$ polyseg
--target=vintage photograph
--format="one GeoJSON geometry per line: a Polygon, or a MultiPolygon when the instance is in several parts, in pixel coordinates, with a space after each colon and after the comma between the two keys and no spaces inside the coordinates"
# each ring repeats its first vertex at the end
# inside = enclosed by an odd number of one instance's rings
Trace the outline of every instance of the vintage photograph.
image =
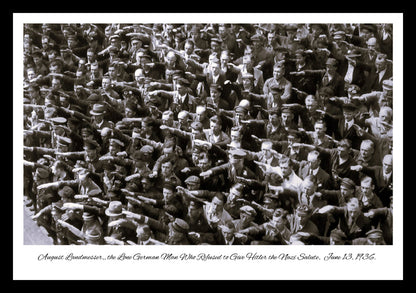
{"type": "Polygon", "coordinates": [[[234,22],[80,23],[23,23],[23,87],[23,185],[21,199],[24,220],[23,245],[247,245],[261,246],[320,245],[393,245],[393,23],[276,22],[254,23],[234,22]]]}

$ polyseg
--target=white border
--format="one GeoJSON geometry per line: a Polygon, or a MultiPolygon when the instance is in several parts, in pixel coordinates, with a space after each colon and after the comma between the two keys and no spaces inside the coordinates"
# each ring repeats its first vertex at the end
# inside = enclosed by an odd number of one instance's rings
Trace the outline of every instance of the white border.
{"type": "Polygon", "coordinates": [[[251,13],[216,13],[212,14],[200,13],[176,13],[172,14],[156,13],[134,14],[82,13],[78,14],[60,13],[15,13],[13,17],[13,89],[13,150],[13,187],[13,207],[14,211],[13,226],[13,279],[18,280],[189,280],[403,280],[403,274],[403,136],[403,15],[398,13],[353,14],[345,13],[251,13]],[[265,246],[185,246],[150,246],[146,247],[94,246],[23,246],[23,237],[22,181],[23,175],[22,152],[23,146],[22,117],[23,35],[23,23],[55,23],[287,23],[393,23],[394,49],[394,152],[394,183],[395,192],[394,245],[390,246],[265,246]],[[47,253],[51,255],[66,255],[71,252],[76,255],[83,254],[118,255],[124,251],[127,256],[139,253],[143,255],[159,255],[164,252],[175,254],[188,253],[196,255],[202,252],[214,255],[230,255],[234,253],[241,255],[251,252],[265,255],[286,253],[290,255],[303,253],[323,257],[330,252],[340,256],[346,253],[376,253],[376,260],[371,262],[365,261],[251,261],[247,260],[233,261],[117,261],[37,261],[38,255],[47,253]]]}

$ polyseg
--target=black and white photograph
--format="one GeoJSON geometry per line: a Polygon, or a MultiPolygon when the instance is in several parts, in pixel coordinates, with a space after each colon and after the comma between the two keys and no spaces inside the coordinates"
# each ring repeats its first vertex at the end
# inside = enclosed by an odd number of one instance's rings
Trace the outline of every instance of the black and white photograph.
{"type": "MultiPolygon", "coordinates": [[[[23,13],[14,16],[14,126],[14,197],[14,247],[22,250],[18,264],[32,263],[54,271],[64,267],[115,266],[120,269],[120,278],[168,278],[164,276],[146,276],[147,272],[174,270],[188,263],[195,269],[224,270],[250,264],[253,278],[288,278],[287,270],[311,271],[314,266],[326,269],[342,267],[358,279],[365,277],[354,271],[369,267],[396,263],[395,279],[400,279],[403,241],[402,136],[402,28],[402,14],[354,14],[302,15],[246,14],[242,15],[200,14],[110,14],[48,15],[23,13]],[[136,268],[144,274],[134,277],[122,268],[136,268]],[[397,211],[393,221],[393,197],[397,211]],[[270,269],[281,274],[272,276],[270,269]]],[[[241,278],[224,274],[219,277],[214,273],[206,278],[241,278]]],[[[79,271],[74,278],[85,279],[79,271]]]]}

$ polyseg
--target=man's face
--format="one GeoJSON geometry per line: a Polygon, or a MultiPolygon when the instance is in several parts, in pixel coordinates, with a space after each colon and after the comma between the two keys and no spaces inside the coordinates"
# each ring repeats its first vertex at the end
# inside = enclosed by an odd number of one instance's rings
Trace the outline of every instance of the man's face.
{"type": "Polygon", "coordinates": [[[59,69],[58,66],[50,66],[50,73],[59,73],[59,69]]]}
{"type": "Polygon", "coordinates": [[[104,116],[102,115],[94,115],[93,117],[95,122],[97,123],[101,123],[104,119],[104,116]]]}
{"type": "Polygon", "coordinates": [[[328,73],[332,75],[335,74],[335,73],[337,69],[337,67],[331,64],[327,64],[326,67],[328,73]]]}
{"type": "Polygon", "coordinates": [[[203,210],[201,208],[197,208],[194,206],[190,205],[188,209],[188,213],[191,218],[195,219],[199,217],[202,213],[203,210]]]}
{"type": "Polygon", "coordinates": [[[111,78],[116,78],[117,72],[115,67],[112,66],[108,68],[108,73],[111,78]]]}
{"type": "Polygon", "coordinates": [[[225,54],[221,54],[220,60],[221,64],[221,65],[225,66],[229,63],[230,59],[229,55],[225,54]]]}
{"type": "Polygon", "coordinates": [[[103,78],[102,81],[102,88],[106,90],[109,89],[109,88],[111,84],[110,79],[108,78],[103,78]]]}
{"type": "Polygon", "coordinates": [[[263,153],[265,158],[268,159],[270,159],[272,157],[272,153],[270,149],[268,148],[262,148],[262,153],[263,153]]]}
{"type": "Polygon", "coordinates": [[[304,181],[302,185],[302,190],[303,194],[308,195],[306,196],[311,196],[315,191],[315,186],[312,182],[306,181],[304,181]]]}
{"type": "Polygon", "coordinates": [[[184,48],[186,54],[188,55],[192,54],[194,49],[193,45],[189,43],[185,43],[184,48]]]}
{"type": "Polygon", "coordinates": [[[151,235],[149,234],[151,233],[145,232],[147,231],[140,227],[138,229],[137,227],[136,233],[138,234],[136,234],[139,241],[145,241],[149,239],[151,235]]]}
{"type": "Polygon", "coordinates": [[[210,168],[210,164],[208,159],[204,158],[205,159],[201,159],[197,161],[197,164],[199,168],[201,168],[202,171],[205,171],[209,169],[210,168]]]}
{"type": "Polygon", "coordinates": [[[173,67],[175,65],[176,59],[175,55],[171,54],[167,54],[169,55],[166,58],[166,63],[168,67],[173,67]]]}
{"type": "Polygon", "coordinates": [[[316,134],[319,136],[317,137],[321,137],[325,135],[326,130],[325,126],[321,123],[315,123],[315,126],[314,126],[316,134]]]}
{"type": "Polygon", "coordinates": [[[281,116],[283,124],[286,125],[292,120],[292,115],[288,113],[282,113],[281,116]]]}
{"type": "Polygon", "coordinates": [[[339,146],[338,149],[338,155],[342,157],[344,157],[348,155],[350,150],[348,147],[344,146],[339,146]]]}
{"type": "Polygon", "coordinates": [[[214,122],[210,122],[210,127],[214,134],[218,135],[221,131],[221,125],[218,124],[214,122]]]}
{"type": "Polygon", "coordinates": [[[245,90],[249,90],[249,91],[253,88],[254,84],[253,85],[253,80],[249,78],[243,78],[242,82],[243,86],[244,91],[245,90]]]}
{"type": "Polygon", "coordinates": [[[163,191],[163,195],[165,202],[168,202],[173,199],[174,195],[173,191],[169,189],[164,188],[163,191]]]}
{"type": "Polygon", "coordinates": [[[381,71],[385,69],[387,65],[387,61],[384,59],[378,59],[378,57],[375,61],[375,66],[377,71],[381,71]]]}
{"type": "Polygon", "coordinates": [[[318,104],[317,106],[317,102],[313,99],[309,99],[309,98],[305,100],[305,106],[308,111],[308,112],[312,113],[316,111],[318,104]]]}
{"type": "Polygon", "coordinates": [[[371,158],[372,154],[373,156],[374,150],[371,146],[367,145],[361,145],[360,150],[360,152],[363,158],[371,158]]]}
{"type": "Polygon", "coordinates": [[[178,83],[176,86],[176,88],[178,92],[178,94],[182,96],[186,94],[187,92],[187,87],[184,86],[178,83]]]}
{"type": "Polygon", "coordinates": [[[275,67],[273,70],[273,77],[277,80],[281,78],[282,76],[283,78],[284,72],[284,68],[282,67],[275,67]]]}
{"type": "Polygon", "coordinates": [[[392,172],[392,160],[388,159],[389,158],[384,158],[383,163],[383,169],[386,174],[388,174],[392,172]]]}
{"type": "Polygon", "coordinates": [[[379,119],[384,122],[390,123],[391,121],[391,117],[386,110],[381,110],[379,114],[379,119]]]}
{"type": "Polygon", "coordinates": [[[86,150],[86,154],[88,159],[93,160],[97,157],[97,151],[95,150],[88,150],[90,149],[86,150]]]}
{"type": "Polygon", "coordinates": [[[253,221],[254,219],[254,217],[249,215],[248,214],[244,212],[240,212],[240,218],[243,223],[249,223],[253,221]]]}
{"type": "Polygon", "coordinates": [[[109,151],[112,156],[115,156],[119,151],[120,153],[120,149],[117,145],[111,144],[109,146],[109,151]]]}
{"type": "Polygon", "coordinates": [[[215,75],[219,75],[220,71],[220,64],[215,62],[216,63],[212,63],[211,66],[211,70],[213,74],[213,75],[217,76],[215,75]]]}
{"type": "Polygon", "coordinates": [[[141,182],[142,188],[145,192],[146,191],[150,190],[150,189],[152,185],[149,181],[143,181],[141,182]]]}
{"type": "Polygon", "coordinates": [[[362,182],[361,185],[361,191],[364,195],[369,196],[373,195],[372,194],[373,187],[371,182],[362,182]]]}
{"type": "Polygon", "coordinates": [[[348,199],[352,197],[353,195],[354,190],[348,188],[343,185],[340,186],[340,191],[343,198],[347,200],[348,199]]]}
{"type": "Polygon", "coordinates": [[[354,117],[354,112],[350,111],[344,111],[343,114],[345,120],[347,121],[351,121],[354,117]]]}
{"type": "Polygon", "coordinates": [[[172,164],[169,162],[165,162],[167,163],[162,164],[161,169],[161,174],[164,176],[169,176],[172,172],[172,164]]]}
{"type": "Polygon", "coordinates": [[[52,79],[51,85],[52,89],[60,89],[61,87],[61,81],[58,79],[52,79]]]}
{"type": "Polygon", "coordinates": [[[27,72],[27,76],[29,80],[31,80],[35,78],[36,76],[35,71],[33,70],[28,70],[27,72]]]}
{"type": "Polygon", "coordinates": [[[283,176],[285,177],[288,176],[292,173],[292,169],[288,162],[282,162],[284,163],[280,163],[280,165],[279,165],[283,176]]]}
{"type": "Polygon", "coordinates": [[[315,156],[308,156],[308,159],[307,159],[311,169],[314,170],[320,166],[320,160],[315,156]]]}

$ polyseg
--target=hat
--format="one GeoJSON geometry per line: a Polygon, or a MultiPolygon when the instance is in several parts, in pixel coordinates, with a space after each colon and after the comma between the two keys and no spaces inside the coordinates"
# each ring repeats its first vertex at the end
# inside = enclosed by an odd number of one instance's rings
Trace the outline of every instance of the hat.
{"type": "Polygon", "coordinates": [[[350,180],[352,179],[345,177],[347,178],[342,178],[341,184],[339,185],[344,186],[349,189],[355,189],[356,185],[353,180],[350,180]]]}
{"type": "Polygon", "coordinates": [[[88,140],[84,141],[84,149],[87,150],[94,150],[98,148],[99,146],[99,145],[96,141],[92,140],[88,140]]]}
{"type": "Polygon", "coordinates": [[[187,79],[180,77],[182,78],[178,78],[177,81],[178,84],[184,86],[189,86],[190,84],[190,83],[187,79]]]}
{"type": "Polygon", "coordinates": [[[112,217],[121,216],[122,214],[122,203],[119,201],[112,201],[109,203],[109,207],[105,210],[105,214],[108,216],[112,217]]]}
{"type": "Polygon", "coordinates": [[[369,230],[366,234],[367,238],[374,239],[384,238],[383,237],[383,231],[380,229],[373,229],[369,230]]]}
{"type": "Polygon", "coordinates": [[[344,103],[342,107],[344,111],[348,111],[352,112],[356,110],[357,110],[357,106],[355,104],[351,103],[346,103],[345,105],[344,103]]]}
{"type": "Polygon", "coordinates": [[[57,144],[60,146],[70,146],[72,142],[73,141],[69,138],[62,136],[57,136],[57,144]]]}
{"type": "Polygon", "coordinates": [[[117,145],[121,147],[124,147],[124,143],[121,141],[117,139],[113,138],[111,138],[109,143],[111,144],[109,145],[117,145]]]}
{"type": "Polygon", "coordinates": [[[177,231],[183,233],[184,233],[188,232],[189,228],[189,226],[187,222],[179,218],[176,218],[174,222],[172,224],[172,228],[177,231]]]}
{"type": "Polygon", "coordinates": [[[143,145],[145,146],[141,147],[140,151],[144,153],[153,153],[154,149],[152,146],[148,145],[143,145]]]}
{"type": "Polygon", "coordinates": [[[257,214],[256,210],[252,207],[248,205],[244,206],[240,208],[240,212],[242,212],[248,214],[250,216],[255,217],[257,214]]]}
{"type": "Polygon", "coordinates": [[[191,127],[192,129],[202,131],[203,127],[203,124],[201,122],[195,121],[197,122],[193,122],[191,125],[191,127]]]}
{"type": "Polygon", "coordinates": [[[228,152],[234,157],[234,158],[241,159],[245,157],[246,156],[246,152],[242,151],[244,150],[238,149],[233,149],[228,152]]]}
{"type": "Polygon", "coordinates": [[[327,65],[337,66],[338,62],[335,58],[328,58],[326,62],[326,66],[327,65]]]}
{"type": "Polygon", "coordinates": [[[195,184],[199,184],[200,182],[200,178],[196,176],[192,175],[193,176],[189,176],[184,182],[186,183],[195,184]]]}
{"type": "Polygon", "coordinates": [[[219,91],[223,90],[222,89],[222,86],[221,85],[216,83],[212,83],[210,86],[210,89],[215,89],[219,91]]]}
{"type": "Polygon", "coordinates": [[[91,115],[104,115],[106,112],[106,107],[104,105],[100,104],[95,104],[94,103],[93,108],[90,112],[91,115]]]}
{"type": "Polygon", "coordinates": [[[73,197],[75,193],[73,189],[69,186],[65,186],[60,190],[58,191],[58,195],[62,198],[73,198],[73,197]]]}

